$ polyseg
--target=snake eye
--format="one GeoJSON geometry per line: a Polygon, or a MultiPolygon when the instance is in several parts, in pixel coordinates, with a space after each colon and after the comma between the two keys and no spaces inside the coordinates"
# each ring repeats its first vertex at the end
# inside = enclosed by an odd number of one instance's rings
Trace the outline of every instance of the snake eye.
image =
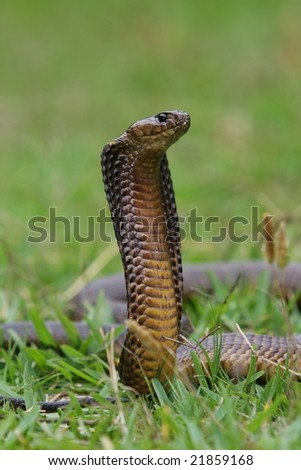
{"type": "Polygon", "coordinates": [[[161,113],[157,115],[157,118],[160,123],[166,122],[167,118],[167,114],[163,113],[161,113]]]}

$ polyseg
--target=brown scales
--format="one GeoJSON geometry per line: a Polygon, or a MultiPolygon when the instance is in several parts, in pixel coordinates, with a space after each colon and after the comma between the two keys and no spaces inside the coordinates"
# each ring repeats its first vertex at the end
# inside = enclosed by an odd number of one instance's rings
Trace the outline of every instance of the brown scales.
{"type": "Polygon", "coordinates": [[[165,124],[156,124],[156,138],[149,132],[152,124],[146,120],[129,128],[123,135],[105,147],[102,154],[103,179],[123,263],[127,288],[128,306],[128,319],[136,321],[140,327],[139,334],[131,322],[121,356],[119,369],[121,380],[141,393],[149,391],[148,380],[159,376],[162,382],[171,377],[174,371],[176,343],[171,342],[167,345],[161,341],[162,336],[178,339],[182,305],[182,278],[180,244],[176,206],[165,150],[189,128],[188,115],[181,113],[166,113],[167,118],[165,124]],[[155,143],[165,140],[165,145],[160,147],[155,143]]]}

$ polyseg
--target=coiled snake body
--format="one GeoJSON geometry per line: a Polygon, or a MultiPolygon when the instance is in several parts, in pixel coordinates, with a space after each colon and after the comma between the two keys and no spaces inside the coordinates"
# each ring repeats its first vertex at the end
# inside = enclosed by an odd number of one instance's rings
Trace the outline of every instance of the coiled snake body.
{"type": "MultiPolygon", "coordinates": [[[[119,372],[122,381],[140,393],[148,392],[151,379],[157,377],[164,386],[173,374],[176,366],[180,372],[193,378],[194,374],[193,365],[189,349],[178,345],[182,307],[183,283],[179,231],[175,199],[165,151],[189,129],[191,119],[187,113],[178,111],[168,111],[135,123],[126,130],[122,135],[105,146],[102,153],[102,167],[104,184],[124,269],[126,289],[120,277],[113,277],[89,285],[74,300],[73,305],[78,309],[86,298],[93,300],[100,289],[104,290],[118,310],[118,302],[127,297],[128,330],[120,359],[119,372]]],[[[252,356],[256,357],[256,369],[263,371],[266,378],[270,377],[277,368],[289,369],[294,377],[299,379],[301,370],[301,335],[290,338],[283,338],[250,334],[246,335],[229,333],[221,336],[220,363],[232,378],[246,377],[252,356]]],[[[254,281],[264,269],[271,273],[271,285],[275,284],[286,293],[297,292],[301,285],[301,265],[295,264],[281,271],[264,263],[240,263],[218,264],[189,267],[184,272],[184,294],[195,286],[199,286],[204,290],[211,290],[212,286],[207,273],[211,271],[223,282],[233,283],[238,275],[254,281]]],[[[195,350],[205,367],[215,350],[215,339],[209,336],[195,350]]],[[[59,325],[48,325],[54,336],[64,342],[64,335],[59,325]]],[[[30,340],[37,340],[30,326],[21,329],[24,337],[25,329],[30,340]]],[[[85,327],[80,322],[76,325],[83,336],[87,334],[85,327]]],[[[5,330],[6,335],[10,328],[18,331],[16,326],[8,325],[5,330]]]]}

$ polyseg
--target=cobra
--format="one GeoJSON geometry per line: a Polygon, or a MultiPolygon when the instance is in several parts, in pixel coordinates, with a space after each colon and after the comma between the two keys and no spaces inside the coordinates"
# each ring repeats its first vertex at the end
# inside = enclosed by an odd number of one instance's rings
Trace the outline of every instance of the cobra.
{"type": "MultiPolygon", "coordinates": [[[[194,382],[195,373],[190,350],[186,345],[179,345],[183,295],[188,295],[196,287],[212,292],[210,271],[222,282],[231,285],[238,276],[254,283],[263,270],[269,272],[271,289],[276,288],[286,295],[293,292],[297,293],[301,285],[301,265],[297,263],[289,265],[286,269],[280,270],[263,262],[229,263],[220,263],[191,266],[184,268],[184,285],[181,258],[179,226],[174,192],[166,153],[170,146],[185,134],[190,126],[190,117],[185,111],[166,111],[134,123],[121,135],[107,144],[102,151],[101,162],[105,189],[124,270],[125,283],[118,275],[89,284],[73,301],[74,310],[81,312],[84,299],[94,302],[99,291],[103,290],[112,303],[113,312],[123,321],[125,297],[127,301],[128,328],[119,363],[120,380],[140,393],[147,393],[150,389],[152,379],[156,377],[165,387],[176,370],[194,382]]],[[[245,377],[248,373],[252,357],[255,357],[255,370],[263,372],[262,379],[268,379],[277,369],[290,371],[293,378],[300,380],[301,364],[301,334],[289,338],[254,334],[227,333],[220,336],[220,363],[229,376],[235,379],[245,377]]],[[[201,347],[196,343],[192,345],[206,371],[216,349],[216,338],[210,335],[201,343],[201,347]]],[[[4,338],[6,342],[11,329],[34,342],[38,342],[31,324],[4,326],[4,338]]],[[[61,326],[55,323],[47,323],[53,335],[60,342],[67,340],[61,326]]],[[[77,321],[76,326],[83,337],[88,334],[87,326],[77,321]]]]}

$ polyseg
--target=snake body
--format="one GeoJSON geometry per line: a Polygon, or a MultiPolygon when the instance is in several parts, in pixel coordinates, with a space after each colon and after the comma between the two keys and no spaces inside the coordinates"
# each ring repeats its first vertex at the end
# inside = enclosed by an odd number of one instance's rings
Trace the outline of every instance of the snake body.
{"type": "Polygon", "coordinates": [[[148,381],[157,376],[162,382],[173,375],[177,343],[169,340],[168,347],[161,342],[162,336],[178,340],[182,308],[182,278],[180,240],[175,200],[166,153],[167,148],[179,139],[190,127],[190,119],[187,113],[174,112],[161,114],[134,124],[121,136],[104,147],[101,158],[104,184],[124,269],[127,289],[128,319],[139,324],[140,333],[134,332],[133,328],[128,331],[120,359],[119,373],[121,380],[141,393],[149,391],[148,381]]]}
{"type": "MultiPolygon", "coordinates": [[[[194,380],[195,373],[190,351],[184,344],[178,348],[182,308],[182,297],[189,294],[196,286],[207,291],[212,291],[212,278],[208,273],[213,272],[222,283],[233,284],[239,275],[254,283],[264,270],[270,273],[271,288],[286,296],[298,292],[301,286],[301,264],[292,264],[283,271],[261,262],[235,263],[218,263],[184,268],[184,290],[180,246],[180,238],[175,198],[166,153],[169,147],[188,131],[191,119],[187,113],[179,111],[167,111],[133,124],[119,137],[106,145],[102,152],[101,160],[105,190],[112,216],[116,236],[124,268],[125,283],[119,275],[91,283],[73,300],[73,307],[81,317],[83,302],[88,299],[93,303],[99,290],[103,290],[111,302],[119,322],[124,320],[124,299],[127,298],[128,328],[119,363],[120,380],[140,393],[149,392],[151,380],[155,377],[165,386],[177,367],[181,374],[194,380]]],[[[192,347],[207,371],[219,343],[220,363],[229,376],[235,378],[247,377],[252,357],[255,357],[255,369],[262,372],[265,380],[274,374],[277,368],[291,371],[293,378],[299,379],[301,370],[301,335],[289,338],[250,334],[229,333],[217,337],[208,337],[199,345],[195,343],[192,347]]],[[[17,324],[4,326],[4,341],[8,342],[9,330],[15,330],[30,341],[38,342],[32,325],[23,323],[19,328],[17,324]]],[[[67,340],[62,328],[57,323],[47,325],[59,342],[67,340]]],[[[76,325],[81,336],[85,337],[89,330],[80,321],[76,325]]]]}
{"type": "MultiPolygon", "coordinates": [[[[129,327],[120,359],[119,373],[122,381],[140,393],[148,392],[150,380],[156,376],[164,385],[174,372],[175,360],[180,373],[193,377],[194,373],[190,352],[184,347],[178,348],[182,303],[183,279],[180,246],[180,237],[175,199],[166,153],[169,147],[179,139],[190,127],[190,118],[187,113],[178,111],[168,111],[135,123],[126,130],[121,136],[104,147],[102,154],[102,167],[104,184],[124,269],[127,293],[129,327]]],[[[278,366],[287,367],[293,371],[301,371],[301,336],[291,339],[252,335],[248,337],[240,335],[231,334],[221,337],[220,361],[223,367],[231,377],[243,377],[247,374],[252,355],[257,355],[256,368],[263,371],[266,377],[270,376],[278,366]]],[[[214,350],[214,338],[209,338],[202,346],[207,353],[201,348],[196,348],[197,353],[206,370],[214,350]]]]}

